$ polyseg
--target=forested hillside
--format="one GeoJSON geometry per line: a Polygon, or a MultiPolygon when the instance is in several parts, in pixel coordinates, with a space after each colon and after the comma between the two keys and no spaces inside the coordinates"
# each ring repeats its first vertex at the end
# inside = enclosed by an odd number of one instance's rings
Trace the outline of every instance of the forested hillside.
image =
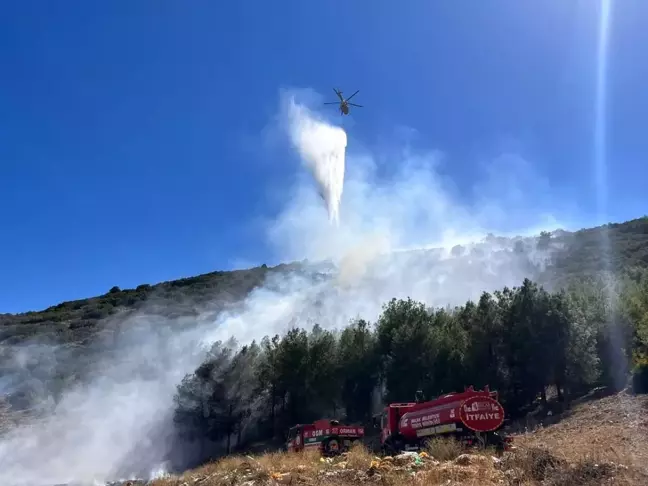
{"type": "Polygon", "coordinates": [[[389,301],[376,323],[359,319],[340,332],[325,331],[317,326],[311,330],[296,327],[282,336],[269,336],[238,351],[222,343],[215,344],[208,360],[181,383],[176,399],[176,422],[183,437],[216,443],[210,454],[223,453],[234,445],[281,435],[291,424],[309,422],[322,416],[342,417],[348,421],[368,424],[382,401],[411,401],[419,388],[428,398],[450,391],[459,391],[469,384],[481,387],[487,384],[499,391],[511,419],[547,404],[547,393],[554,393],[554,408],[567,407],[571,398],[599,385],[619,389],[626,386],[629,372],[633,369],[636,391],[645,391],[648,368],[648,274],[644,274],[640,283],[627,282],[614,302],[608,301],[602,285],[591,282],[567,291],[549,292],[527,279],[518,287],[483,294],[478,301],[447,309],[431,309],[410,299],[389,301]]]}
{"type": "MultiPolygon", "coordinates": [[[[526,279],[519,286],[483,293],[479,299],[456,306],[431,308],[409,298],[388,301],[376,322],[368,322],[360,317],[340,332],[296,326],[284,335],[269,336],[238,351],[220,342],[214,346],[210,358],[180,385],[176,399],[176,421],[182,436],[212,443],[221,453],[238,444],[279,435],[290,425],[326,416],[342,417],[349,421],[369,423],[370,416],[386,401],[410,401],[419,388],[429,397],[460,389],[469,384],[479,387],[488,384],[499,391],[510,415],[514,418],[546,404],[548,392],[554,394],[559,407],[566,407],[572,397],[600,384],[615,389],[624,387],[632,370],[637,391],[645,387],[648,340],[648,218],[575,233],[541,234],[538,238],[513,241],[489,236],[481,245],[511,246],[513,254],[524,255],[532,276],[547,288],[526,279]],[[603,237],[607,237],[613,252],[608,262],[600,249],[603,237]],[[548,259],[546,248],[554,248],[548,259]]],[[[451,253],[460,258],[480,252],[480,243],[470,248],[453,248],[451,253]]]]}
{"type": "MultiPolygon", "coordinates": [[[[354,286],[338,287],[336,268],[306,262],[211,274],[127,290],[114,287],[103,296],[59,304],[44,311],[0,316],[0,387],[5,395],[4,410],[32,410],[47,397],[50,410],[68,388],[103,372],[95,357],[128,360],[143,352],[141,340],[132,339],[133,328],[142,325],[144,341],[151,341],[157,352],[136,368],[137,373],[157,379],[150,366],[169,367],[175,363],[150,363],[166,358],[162,336],[197,326],[198,321],[216,322],[224,312],[235,317],[255,288],[278,286],[281,296],[283,282],[296,275],[316,290],[299,301],[309,311],[287,316],[282,333],[267,332],[267,336],[254,342],[231,343],[224,339],[213,345],[202,364],[178,384],[173,413],[178,448],[198,450],[195,460],[282,436],[287,426],[328,415],[356,422],[367,422],[385,400],[409,401],[419,388],[429,397],[471,385],[497,388],[511,417],[527,413],[554,396],[564,407],[574,395],[596,385],[623,387],[633,369],[638,386],[645,372],[648,348],[648,218],[574,232],[557,231],[530,238],[503,238],[490,235],[482,241],[450,249],[421,250],[380,257],[361,277],[363,293],[380,295],[383,311],[366,316],[361,311],[351,322],[319,321],[316,316],[343,310],[356,296],[354,286]],[[610,255],[600,251],[602,238],[609,238],[610,255]],[[413,283],[416,297],[403,290],[413,283]],[[324,288],[319,282],[332,282],[324,288]]],[[[253,321],[261,330],[272,309],[254,308],[253,321]]]]}

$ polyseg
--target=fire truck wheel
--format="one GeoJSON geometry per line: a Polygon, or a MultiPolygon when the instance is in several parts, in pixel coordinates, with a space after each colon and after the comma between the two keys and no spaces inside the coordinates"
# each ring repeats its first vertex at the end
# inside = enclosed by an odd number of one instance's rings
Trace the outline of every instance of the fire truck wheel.
{"type": "Polygon", "coordinates": [[[394,438],[388,438],[384,443],[382,447],[382,453],[385,455],[393,456],[398,454],[404,449],[404,445],[402,441],[398,439],[394,438]]]}
{"type": "Polygon", "coordinates": [[[497,453],[502,453],[505,449],[506,443],[503,437],[497,432],[493,432],[486,438],[488,439],[487,444],[495,447],[497,453]]]}
{"type": "Polygon", "coordinates": [[[336,454],[339,450],[339,442],[335,439],[333,438],[326,442],[325,447],[326,452],[332,454],[336,454]]]}

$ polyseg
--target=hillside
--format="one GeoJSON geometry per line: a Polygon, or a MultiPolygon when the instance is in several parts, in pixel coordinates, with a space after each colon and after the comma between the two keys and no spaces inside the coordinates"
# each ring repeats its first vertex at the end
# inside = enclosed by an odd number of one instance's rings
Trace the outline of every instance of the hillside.
{"type": "MultiPolygon", "coordinates": [[[[61,303],[41,311],[28,312],[21,314],[0,314],[0,344],[12,344],[34,338],[86,344],[101,327],[102,321],[111,316],[146,309],[147,313],[158,314],[166,317],[193,316],[205,308],[215,313],[245,298],[253,289],[263,285],[269,274],[309,270],[308,264],[283,264],[270,268],[264,266],[245,270],[217,271],[193,277],[154,284],[143,284],[134,289],[111,288],[105,295],[61,303]]],[[[545,284],[555,284],[598,273],[606,267],[600,248],[603,235],[608,234],[612,255],[609,270],[619,273],[629,273],[648,267],[648,216],[634,220],[571,232],[561,230],[531,238],[507,238],[490,235],[481,242],[451,249],[449,260],[444,249],[414,250],[398,257],[410,262],[412,267],[426,266],[428,270],[480,265],[487,271],[499,255],[503,272],[513,255],[516,261],[524,260],[527,272],[525,276],[545,284]]]]}
{"type": "Polygon", "coordinates": [[[545,409],[554,392],[557,412],[568,408],[575,397],[598,385],[622,390],[631,374],[638,391],[648,384],[648,276],[645,251],[648,246],[648,217],[608,228],[614,255],[607,266],[600,251],[592,252],[604,229],[521,238],[486,237],[483,241],[457,247],[382,254],[364,265],[346,261],[337,269],[329,263],[300,263],[213,274],[129,290],[112,289],[101,297],[58,305],[45,311],[2,317],[2,340],[0,347],[0,427],[5,431],[0,444],[0,481],[19,476],[26,486],[45,478],[54,482],[106,480],[127,476],[147,477],[162,464],[168,471],[180,471],[255,444],[281,443],[288,427],[324,416],[335,416],[349,422],[369,424],[382,403],[409,401],[419,389],[428,398],[469,386],[496,388],[511,420],[545,409]],[[600,272],[615,269],[615,282],[600,272]],[[36,420],[37,426],[20,426],[36,420]]]}
{"type": "MultiPolygon", "coordinates": [[[[273,300],[289,293],[300,296],[297,303],[274,323],[269,322],[263,333],[282,332],[288,323],[316,322],[340,328],[358,314],[366,318],[375,318],[380,307],[390,299],[411,297],[435,306],[462,305],[465,300],[478,298],[481,292],[517,285],[527,277],[551,289],[596,274],[606,267],[599,246],[603,235],[607,233],[613,251],[609,268],[619,274],[636,275],[637,271],[648,267],[648,216],[627,222],[573,232],[557,231],[527,238],[507,238],[488,235],[483,241],[447,249],[416,250],[378,257],[351,287],[342,287],[347,295],[341,301],[336,278],[337,270],[328,265],[315,265],[305,262],[225,272],[216,272],[152,285],[143,284],[134,289],[111,288],[105,295],[58,304],[45,310],[13,315],[0,313],[0,370],[4,377],[0,382],[0,387],[12,390],[12,409],[30,408],[35,396],[44,394],[43,387],[56,399],[62,389],[82,379],[92,367],[97,355],[121,357],[138,343],[124,337],[153,332],[162,335],[215,320],[226,310],[236,313],[241,310],[244,300],[256,289],[277,287],[273,300]],[[16,349],[30,348],[27,364],[16,365],[16,349]],[[331,280],[331,285],[321,286],[316,282],[331,280]]],[[[263,337],[255,331],[238,337],[257,339],[263,337]]]]}
{"type": "Polygon", "coordinates": [[[36,311],[19,314],[0,314],[0,343],[11,345],[32,338],[49,339],[86,344],[96,331],[100,322],[116,314],[126,314],[145,309],[149,313],[166,317],[183,316],[196,316],[198,309],[208,309],[216,313],[229,305],[240,301],[246,297],[252,289],[260,285],[269,273],[294,270],[295,265],[280,265],[271,269],[265,266],[255,268],[225,272],[217,271],[193,277],[164,282],[153,285],[143,284],[134,289],[111,288],[106,294],[86,299],[64,302],[41,311],[36,311]]]}
{"type": "Polygon", "coordinates": [[[600,461],[621,463],[641,469],[648,475],[648,396],[633,396],[626,393],[621,393],[600,399],[584,400],[580,403],[575,403],[572,410],[562,418],[558,416],[553,424],[542,426],[532,432],[516,436],[516,443],[523,447],[532,448],[545,448],[553,451],[555,455],[571,461],[576,461],[585,456],[590,456],[600,461]]]}
{"type": "Polygon", "coordinates": [[[554,486],[641,485],[648,483],[648,422],[645,418],[648,407],[648,399],[621,393],[613,396],[576,405],[568,416],[552,425],[514,437],[516,448],[502,457],[493,456],[487,453],[469,454],[441,441],[431,444],[426,454],[398,456],[394,458],[379,458],[362,449],[353,450],[349,454],[331,461],[323,461],[315,454],[269,454],[257,456],[231,456],[177,476],[171,476],[152,481],[150,486],[175,486],[199,484],[203,486],[253,486],[287,484],[346,485],[372,484],[471,485],[550,485],[554,486]]]}

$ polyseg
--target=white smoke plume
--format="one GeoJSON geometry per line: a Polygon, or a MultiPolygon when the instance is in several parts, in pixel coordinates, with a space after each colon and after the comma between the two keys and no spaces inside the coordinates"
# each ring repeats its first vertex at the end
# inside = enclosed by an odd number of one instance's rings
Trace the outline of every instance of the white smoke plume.
{"type": "Polygon", "coordinates": [[[312,113],[305,106],[296,104],[291,98],[289,110],[290,135],[293,144],[305,164],[311,172],[319,187],[319,193],[326,204],[330,221],[337,226],[339,222],[339,208],[343,190],[345,165],[345,153],[347,142],[347,136],[343,129],[316,119],[312,113]]]}
{"type": "MultiPolygon", "coordinates": [[[[441,175],[445,159],[435,151],[412,153],[411,149],[394,156],[356,151],[345,156],[346,133],[324,122],[314,111],[290,98],[286,113],[288,138],[317,181],[327,204],[329,222],[324,216],[319,197],[309,184],[298,182],[296,186],[283,188],[288,196],[283,210],[268,224],[265,243],[278,260],[319,262],[319,275],[275,273],[239,306],[212,317],[198,310],[191,326],[179,326],[177,321],[142,314],[120,322],[120,338],[113,343],[111,350],[92,370],[95,377],[89,385],[68,391],[50,416],[31,426],[21,427],[0,441],[0,484],[9,486],[46,485],[76,481],[90,484],[158,470],[169,446],[174,390],[184,374],[193,371],[202,358],[198,343],[208,344],[234,336],[241,344],[287,330],[292,324],[307,328],[316,323],[327,329],[341,328],[357,315],[374,321],[388,299],[411,297],[432,305],[460,304],[488,290],[519,284],[529,273],[528,262],[517,255],[514,241],[484,236],[488,233],[524,234],[559,227],[551,212],[568,213],[529,162],[514,154],[504,154],[490,161],[485,179],[468,187],[466,180],[451,181],[441,175]],[[345,202],[341,207],[343,182],[345,202]]],[[[526,249],[533,255],[533,246],[526,249]]]]}
{"type": "MultiPolygon", "coordinates": [[[[12,430],[0,440],[0,484],[11,486],[48,486],[56,484],[94,485],[117,479],[132,479],[157,473],[173,436],[173,430],[170,426],[174,395],[177,385],[185,374],[192,371],[201,362],[204,350],[199,344],[203,331],[194,325],[184,329],[180,320],[134,316],[119,322],[127,331],[108,340],[115,343],[101,342],[100,347],[110,344],[90,371],[93,378],[90,383],[69,388],[50,414],[12,430]]],[[[25,360],[25,354],[37,352],[35,347],[27,346],[18,350],[25,360]]]]}

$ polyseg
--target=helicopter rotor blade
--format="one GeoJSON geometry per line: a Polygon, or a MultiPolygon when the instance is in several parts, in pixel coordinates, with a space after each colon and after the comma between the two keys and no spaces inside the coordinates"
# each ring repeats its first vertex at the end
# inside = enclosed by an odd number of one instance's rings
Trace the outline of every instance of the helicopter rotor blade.
{"type": "Polygon", "coordinates": [[[348,103],[349,106],[359,107],[363,107],[364,106],[352,103],[348,103]]]}
{"type": "Polygon", "coordinates": [[[357,91],[350,96],[346,99],[347,102],[360,91],[358,89],[357,91]]]}

